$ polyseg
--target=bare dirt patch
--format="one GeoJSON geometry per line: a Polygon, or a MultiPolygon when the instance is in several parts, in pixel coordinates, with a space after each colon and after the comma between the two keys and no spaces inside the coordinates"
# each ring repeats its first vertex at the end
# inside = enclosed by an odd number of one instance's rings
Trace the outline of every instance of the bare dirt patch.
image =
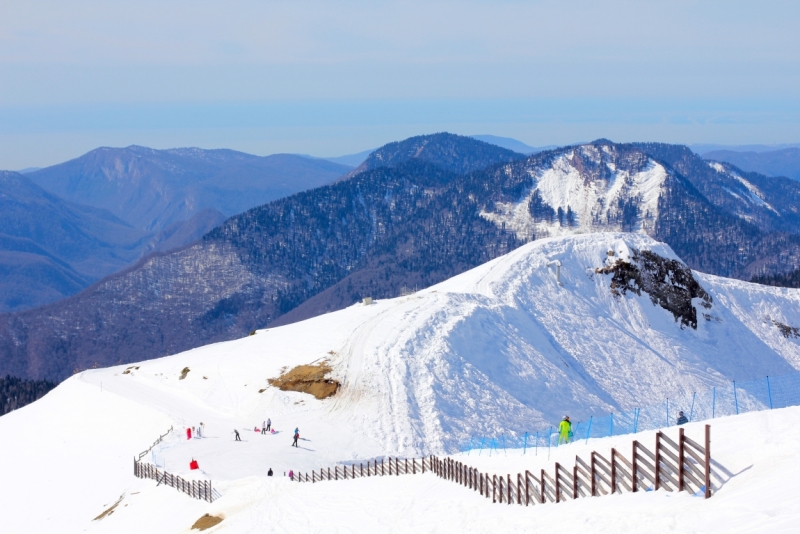
{"type": "Polygon", "coordinates": [[[181,372],[181,374],[179,378],[181,380],[185,379],[190,370],[188,367],[185,367],[181,372]]]}
{"type": "Polygon", "coordinates": [[[225,518],[222,516],[214,516],[206,513],[194,523],[191,529],[196,529],[202,531],[206,530],[220,523],[225,518]]]}
{"type": "Polygon", "coordinates": [[[114,511],[116,507],[120,504],[124,497],[123,494],[116,502],[103,512],[92,520],[97,521],[102,519],[107,516],[110,516],[114,511]]]}
{"type": "Polygon", "coordinates": [[[340,382],[326,377],[333,371],[327,361],[323,361],[318,364],[300,365],[288,371],[284,371],[280,377],[268,380],[269,384],[284,391],[296,391],[310,394],[320,400],[333,396],[338,390],[340,382]]]}

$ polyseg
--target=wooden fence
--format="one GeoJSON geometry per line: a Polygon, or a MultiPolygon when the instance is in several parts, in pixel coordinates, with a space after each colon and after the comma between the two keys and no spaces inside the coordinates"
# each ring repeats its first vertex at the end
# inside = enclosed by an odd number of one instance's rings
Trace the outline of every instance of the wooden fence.
{"type": "Polygon", "coordinates": [[[159,485],[163,484],[174,488],[196,499],[213,502],[214,498],[211,481],[188,481],[179,476],[175,476],[148,463],[142,462],[134,458],[134,473],[137,478],[147,478],[156,480],[159,485]]]}
{"type": "Polygon", "coordinates": [[[325,468],[321,468],[310,473],[295,473],[293,480],[300,482],[313,482],[328,480],[342,480],[375,476],[381,476],[424,473],[432,470],[436,457],[430,456],[425,458],[418,459],[414,458],[408,459],[390,458],[386,461],[382,459],[363,463],[325,468]]]}
{"type": "Polygon", "coordinates": [[[300,482],[314,482],[326,480],[341,480],[376,476],[424,473],[428,471],[476,491],[493,502],[524,505],[555,503],[586,497],[607,495],[612,493],[635,492],[644,489],[697,492],[703,490],[705,498],[711,497],[710,425],[705,425],[704,446],[685,436],[683,427],[678,429],[677,443],[661,432],[656,433],[655,447],[652,452],[635,439],[632,443],[630,461],[617,449],[612,448],[608,459],[597,452],[592,452],[588,461],[576,455],[575,464],[570,468],[556,462],[553,475],[542,469],[538,475],[526,470],[524,474],[500,476],[486,474],[453,459],[431,456],[420,459],[394,459],[370,461],[356,465],[342,466],[295,474],[294,480],[300,482]]]}
{"type": "Polygon", "coordinates": [[[158,444],[173,430],[173,429],[172,425],[169,430],[164,434],[159,436],[160,437],[156,440],[154,442],[149,448],[144,451],[140,453],[138,459],[140,460],[145,456],[158,444]]]}

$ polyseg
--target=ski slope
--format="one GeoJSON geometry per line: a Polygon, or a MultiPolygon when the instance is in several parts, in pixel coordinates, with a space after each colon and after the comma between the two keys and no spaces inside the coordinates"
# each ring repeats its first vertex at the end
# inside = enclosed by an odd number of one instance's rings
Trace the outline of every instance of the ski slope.
{"type": "MultiPolygon", "coordinates": [[[[774,288],[694,273],[713,302],[696,329],[680,326],[671,313],[653,304],[647,294],[615,296],[610,292],[610,277],[594,270],[638,250],[650,250],[666,258],[676,258],[667,246],[639,234],[589,234],[540,240],[436,286],[405,297],[361,305],[275,329],[260,330],[252,336],[134,365],[80,372],[41,400],[0,419],[0,489],[6,532],[183,532],[205,511],[223,511],[229,518],[218,531],[492,531],[497,524],[510,528],[530,523],[532,515],[554,526],[563,509],[537,511],[492,506],[459,487],[431,477],[289,486],[282,477],[265,477],[271,467],[279,476],[290,469],[303,471],[343,461],[454,452],[461,439],[498,430],[536,428],[559,420],[565,412],[576,418],[659,402],[668,397],[746,378],[777,375],[800,368],[797,339],[783,336],[774,323],[800,326],[800,291],[774,288]],[[211,505],[132,476],[132,458],[170,427],[176,430],[145,459],[184,477],[210,477],[223,497],[211,505]],[[321,400],[300,392],[283,392],[267,384],[285,368],[327,360],[342,388],[333,398],[321,400]],[[205,438],[186,440],[185,427],[205,423],[205,438]],[[278,432],[267,436],[253,432],[269,416],[278,432]],[[90,521],[123,496],[113,515],[90,521]],[[293,428],[300,427],[300,448],[289,447],[293,428]],[[202,471],[188,471],[188,462],[197,458],[202,471]],[[233,442],[233,430],[238,428],[243,441],[233,442]],[[560,262],[560,285],[556,278],[555,262],[560,262]]],[[[800,417],[795,409],[741,416],[726,422],[732,443],[742,421],[752,421],[754,441],[777,439],[768,462],[793,461],[783,448],[784,424],[776,418],[800,417]]],[[[616,513],[637,517],[635,499],[663,512],[666,529],[690,530],[688,523],[666,518],[689,505],[697,514],[723,504],[696,504],[692,497],[669,495],[623,496],[608,499],[622,503],[616,513]]],[[[582,502],[564,505],[567,515],[598,514],[613,521],[608,505],[582,502]]],[[[760,458],[758,450],[729,451],[734,473],[740,458],[760,458]]],[[[515,473],[505,458],[479,458],[515,473]]],[[[746,488],[733,500],[753,497],[746,488]]],[[[596,526],[585,515],[584,529],[596,526]]]]}

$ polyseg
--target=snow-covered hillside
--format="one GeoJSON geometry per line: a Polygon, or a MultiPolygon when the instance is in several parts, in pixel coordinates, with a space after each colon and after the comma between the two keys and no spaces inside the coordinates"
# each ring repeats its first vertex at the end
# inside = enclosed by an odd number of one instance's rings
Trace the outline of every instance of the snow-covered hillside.
{"type": "Polygon", "coordinates": [[[532,165],[526,170],[534,180],[533,186],[521,198],[511,202],[497,202],[494,211],[483,212],[482,216],[513,231],[523,239],[605,230],[624,230],[653,234],[658,213],[660,195],[664,193],[665,184],[670,172],[664,166],[639,152],[623,153],[615,146],[608,144],[603,145],[587,144],[563,151],[545,165],[532,165]]]}
{"type": "MultiPolygon", "coordinates": [[[[443,283],[405,297],[357,306],[287,326],[259,331],[252,336],[130,366],[87,371],[70,378],[39,402],[0,418],[0,472],[5,480],[0,495],[15,531],[79,531],[123,493],[131,506],[154,514],[166,502],[179,504],[181,520],[208,507],[170,490],[133,478],[131,458],[172,425],[176,430],[148,458],[176,474],[186,474],[192,457],[225,497],[214,503],[268,523],[270,510],[251,503],[287,490],[285,506],[312,506],[304,490],[323,500],[325,490],[287,489],[263,477],[271,466],[278,474],[352,460],[452,452],[460,440],[472,435],[538,428],[569,413],[578,418],[643,405],[731,381],[788,373],[800,368],[800,348],[795,337],[785,337],[777,325],[800,326],[800,291],[760,286],[687,271],[668,247],[640,234],[587,234],[536,241],[443,283]],[[267,382],[295,366],[324,362],[331,368],[329,378],[342,384],[335,395],[322,401],[302,392],[280,390],[267,382]],[[206,438],[185,440],[184,428],[205,423],[206,438]],[[261,436],[252,430],[269,416],[279,433],[261,436]],[[27,515],[25,502],[46,502],[46,512],[27,515]],[[300,448],[289,447],[293,428],[300,428],[300,448]],[[233,442],[234,427],[242,434],[242,443],[233,442]]],[[[424,481],[426,495],[439,492],[437,481],[424,481]]],[[[412,491],[415,480],[398,483],[412,491]]]]}

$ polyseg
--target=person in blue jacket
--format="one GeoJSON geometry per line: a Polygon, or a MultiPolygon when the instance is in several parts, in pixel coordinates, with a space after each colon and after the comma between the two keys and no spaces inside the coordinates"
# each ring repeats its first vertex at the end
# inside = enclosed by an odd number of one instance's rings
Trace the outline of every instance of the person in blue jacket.
{"type": "Polygon", "coordinates": [[[679,411],[677,422],[678,425],[682,425],[688,423],[688,419],[687,418],[682,411],[679,411]]]}

